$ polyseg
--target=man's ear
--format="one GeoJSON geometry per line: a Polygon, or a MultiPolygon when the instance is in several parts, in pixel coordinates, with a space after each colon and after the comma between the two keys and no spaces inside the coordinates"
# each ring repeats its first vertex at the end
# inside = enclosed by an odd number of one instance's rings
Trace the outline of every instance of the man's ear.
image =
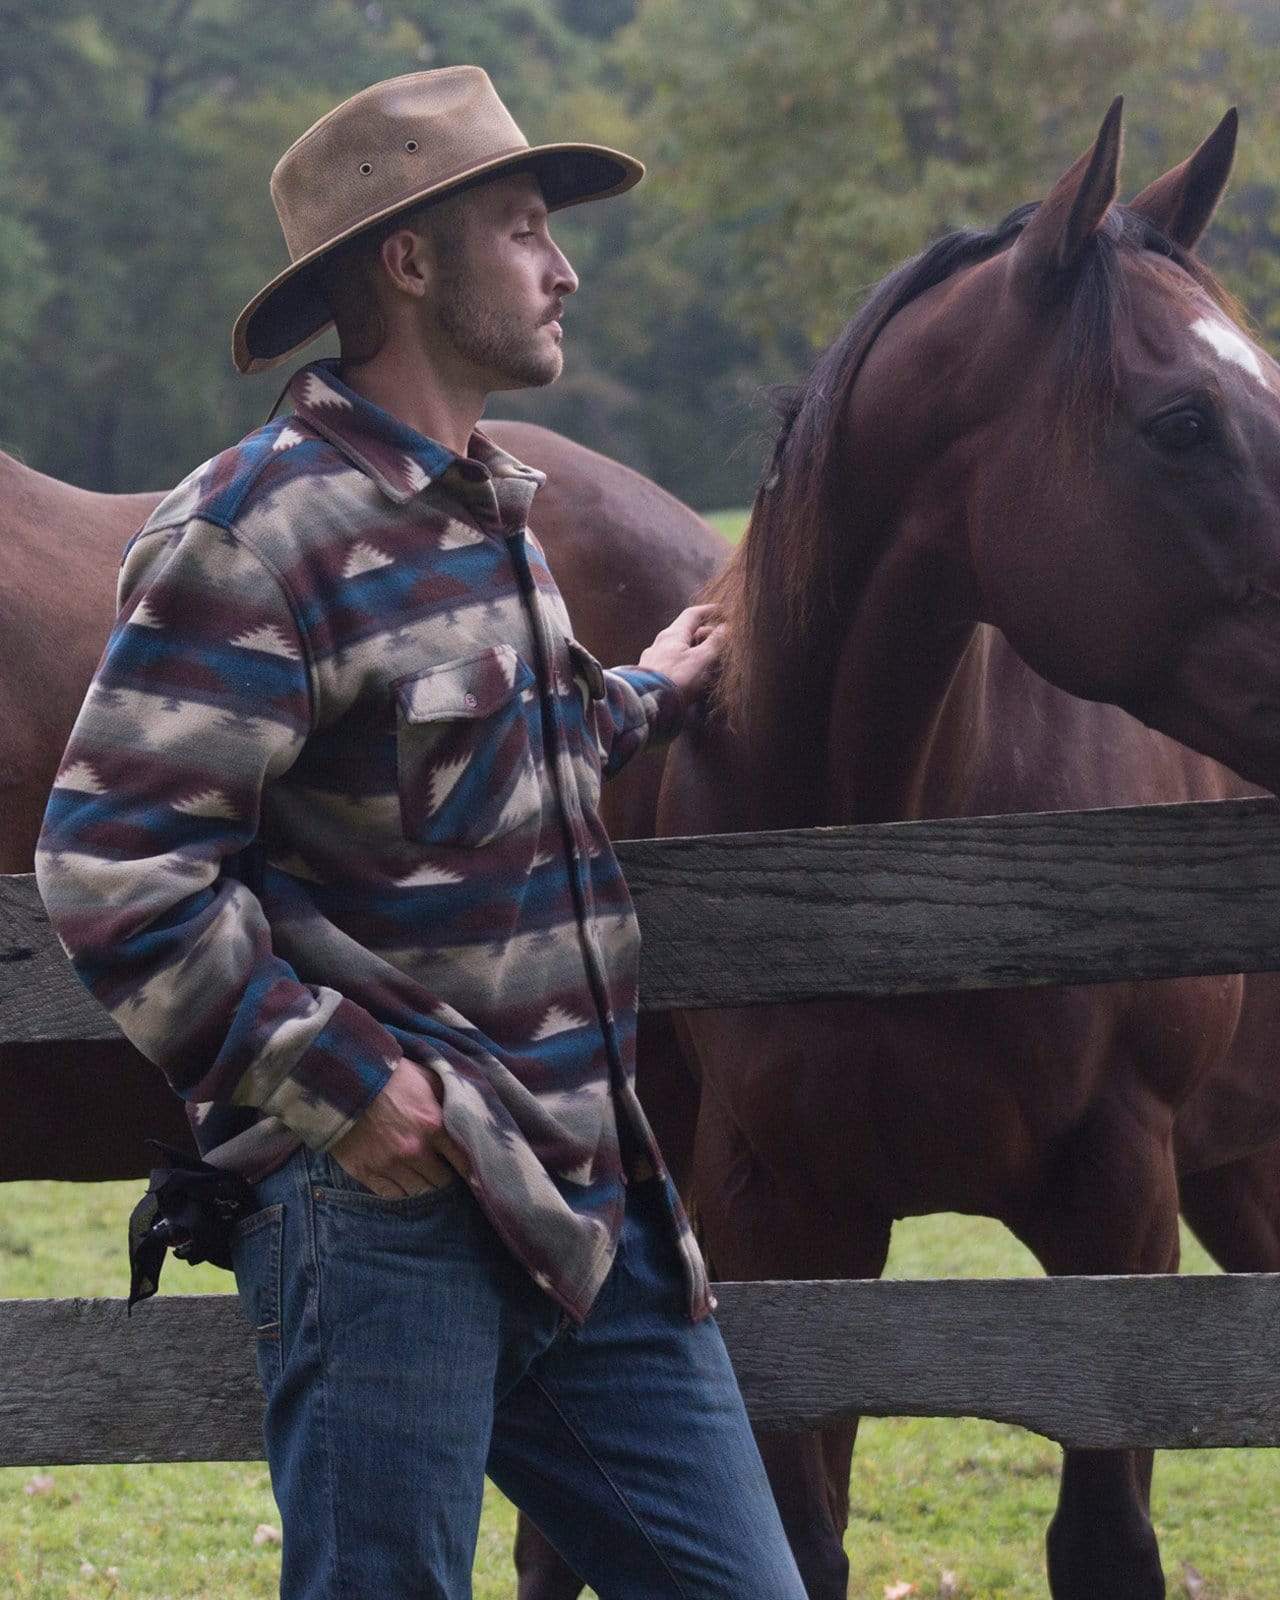
{"type": "Polygon", "coordinates": [[[381,269],[393,287],[403,293],[419,297],[426,293],[434,276],[435,266],[430,238],[406,226],[396,229],[383,240],[378,250],[378,261],[381,269]]]}

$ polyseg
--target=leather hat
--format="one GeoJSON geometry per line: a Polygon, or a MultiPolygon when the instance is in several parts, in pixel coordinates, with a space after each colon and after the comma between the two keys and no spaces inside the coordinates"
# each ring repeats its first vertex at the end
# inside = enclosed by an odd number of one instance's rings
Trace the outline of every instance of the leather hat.
{"type": "Polygon", "coordinates": [[[270,281],[239,314],[233,332],[233,362],[246,375],[274,367],[328,328],[333,318],[318,288],[317,264],[333,248],[402,211],[480,179],[528,168],[539,178],[548,211],[621,192],[639,182],[645,167],[634,158],[604,146],[577,142],[530,146],[481,67],[456,66],[411,73],[371,85],[329,111],[296,140],[275,165],[269,184],[290,257],[290,265],[270,281]]]}

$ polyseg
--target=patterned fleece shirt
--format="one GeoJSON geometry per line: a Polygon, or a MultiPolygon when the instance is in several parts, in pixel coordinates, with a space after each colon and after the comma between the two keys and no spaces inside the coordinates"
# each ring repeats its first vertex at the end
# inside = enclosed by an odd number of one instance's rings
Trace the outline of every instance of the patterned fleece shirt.
{"type": "Polygon", "coordinates": [[[115,621],[74,726],[44,816],[35,862],[36,882],[52,925],[79,978],[183,1099],[200,1154],[256,1183],[300,1146],[329,1150],[407,1059],[440,1074],[445,1128],[470,1157],[475,1197],[510,1250],[577,1323],[584,1319],[616,1253],[631,1151],[659,1172],[695,1322],[712,1308],[705,1265],[634,1089],[639,930],[627,888],[597,811],[601,783],[638,752],[679,732],[682,694],[666,675],[634,666],[605,670],[573,637],[568,612],[526,517],[543,476],[474,432],[462,458],[347,388],[331,358],[307,364],[288,384],[294,409],[198,467],[165,498],[122,551],[115,621]]]}

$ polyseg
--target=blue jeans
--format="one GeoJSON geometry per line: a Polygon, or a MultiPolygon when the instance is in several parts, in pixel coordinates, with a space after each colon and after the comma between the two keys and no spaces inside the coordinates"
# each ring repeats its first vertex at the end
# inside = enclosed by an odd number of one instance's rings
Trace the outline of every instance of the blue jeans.
{"type": "Polygon", "coordinates": [[[584,1325],[576,1327],[532,1280],[495,1233],[465,1181],[417,1195],[384,1200],[351,1178],[328,1155],[303,1148],[255,1187],[259,1206],[237,1224],[232,1259],[242,1307],[254,1327],[258,1375],[265,1398],[263,1441],[283,1528],[281,1600],[462,1600],[469,1595],[485,1473],[528,1514],[602,1600],[804,1600],[804,1588],[790,1552],[715,1319],[688,1321],[680,1262],[667,1227],[660,1178],[631,1184],[617,1258],[584,1325]]]}

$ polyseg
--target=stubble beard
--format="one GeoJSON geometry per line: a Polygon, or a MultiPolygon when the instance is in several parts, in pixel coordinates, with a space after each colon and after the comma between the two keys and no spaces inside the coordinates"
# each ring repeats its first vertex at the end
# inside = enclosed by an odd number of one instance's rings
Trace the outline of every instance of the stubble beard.
{"type": "Polygon", "coordinates": [[[564,360],[558,342],[544,331],[546,324],[532,328],[507,309],[490,301],[467,278],[459,276],[448,283],[437,307],[438,324],[463,358],[497,378],[490,386],[496,390],[550,385],[560,374],[564,360]]]}

